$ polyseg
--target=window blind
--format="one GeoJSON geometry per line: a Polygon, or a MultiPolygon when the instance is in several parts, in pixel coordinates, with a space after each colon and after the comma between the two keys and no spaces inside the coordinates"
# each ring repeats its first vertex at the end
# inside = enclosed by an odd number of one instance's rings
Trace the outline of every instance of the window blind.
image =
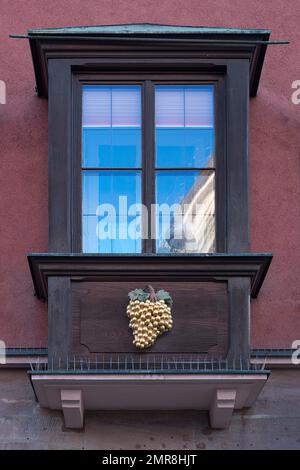
{"type": "Polygon", "coordinates": [[[136,86],[122,86],[86,85],[83,88],[82,117],[82,125],[85,127],[140,127],[141,123],[140,87],[136,86]]]}

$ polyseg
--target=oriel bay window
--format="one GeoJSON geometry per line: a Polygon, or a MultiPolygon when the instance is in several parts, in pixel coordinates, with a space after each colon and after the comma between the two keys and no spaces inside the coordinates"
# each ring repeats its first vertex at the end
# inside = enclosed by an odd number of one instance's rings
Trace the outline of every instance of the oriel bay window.
{"type": "Polygon", "coordinates": [[[254,370],[250,362],[250,298],[257,297],[272,258],[271,253],[251,253],[249,231],[248,134],[249,97],[255,96],[270,32],[266,30],[251,30],[153,25],[117,25],[94,27],[32,30],[28,32],[36,76],[38,96],[47,97],[49,102],[49,253],[29,253],[28,258],[37,297],[48,301],[48,358],[51,369],[32,371],[31,379],[41,406],[64,410],[66,427],[82,427],[84,409],[172,409],[209,409],[212,427],[227,427],[234,408],[250,407],[268,377],[267,372],[254,370]],[[133,342],[127,315],[128,292],[138,289],[139,295],[150,283],[153,291],[168,291],[172,298],[173,327],[146,350],[139,350],[133,342]]]}
{"type": "Polygon", "coordinates": [[[149,80],[140,84],[82,84],[82,251],[94,253],[190,253],[213,252],[215,248],[215,161],[214,84],[158,84],[149,80]],[[146,148],[147,140],[156,143],[146,148]]]}

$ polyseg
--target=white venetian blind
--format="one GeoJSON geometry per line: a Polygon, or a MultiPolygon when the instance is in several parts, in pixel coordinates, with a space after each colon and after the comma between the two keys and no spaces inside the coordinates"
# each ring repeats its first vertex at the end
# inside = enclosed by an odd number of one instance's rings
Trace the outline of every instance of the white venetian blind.
{"type": "Polygon", "coordinates": [[[155,105],[156,127],[213,127],[214,123],[214,113],[213,90],[213,85],[177,86],[162,86],[156,86],[155,93],[155,105]]]}
{"type": "Polygon", "coordinates": [[[122,86],[88,85],[83,86],[82,113],[82,123],[83,127],[139,127],[141,123],[141,95],[139,86],[122,86]]]}
{"type": "Polygon", "coordinates": [[[112,126],[125,126],[136,127],[140,126],[141,120],[141,110],[140,87],[134,87],[124,86],[122,87],[116,87],[112,89],[112,126]]]}
{"type": "Polygon", "coordinates": [[[155,105],[156,127],[184,127],[184,93],[182,87],[157,86],[155,94],[155,105]]]}

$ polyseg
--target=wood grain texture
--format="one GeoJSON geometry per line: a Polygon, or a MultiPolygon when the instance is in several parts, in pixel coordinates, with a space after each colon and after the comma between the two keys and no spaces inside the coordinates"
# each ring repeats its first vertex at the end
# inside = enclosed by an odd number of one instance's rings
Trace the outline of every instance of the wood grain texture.
{"type": "Polygon", "coordinates": [[[220,253],[188,255],[113,255],[39,253],[32,253],[27,255],[37,297],[47,300],[48,296],[48,278],[65,276],[82,281],[108,281],[123,282],[124,280],[147,283],[151,281],[159,283],[168,281],[190,283],[188,282],[221,281],[236,277],[245,277],[250,279],[251,285],[251,297],[257,297],[272,259],[272,253],[248,253],[230,254],[220,253]]]}
{"type": "MultiPolygon", "coordinates": [[[[227,282],[192,282],[188,283],[162,282],[152,286],[156,289],[162,288],[170,292],[174,302],[172,309],[174,325],[172,330],[158,338],[157,342],[146,352],[157,353],[205,353],[212,352],[225,355],[227,350],[228,330],[227,282]]],[[[132,332],[128,326],[129,320],[126,314],[126,308],[128,301],[127,294],[132,289],[145,287],[145,283],[125,282],[72,282],[73,337],[73,354],[114,353],[134,353],[138,351],[132,344],[132,332]]]]}
{"type": "Polygon", "coordinates": [[[48,282],[49,284],[48,320],[48,359],[50,364],[53,358],[54,359],[60,358],[64,360],[69,354],[71,346],[72,330],[71,311],[71,299],[70,278],[64,277],[51,277],[48,282]]]}
{"type": "Polygon", "coordinates": [[[229,280],[228,283],[229,311],[230,311],[229,318],[229,335],[230,341],[228,354],[228,358],[231,362],[235,360],[241,362],[246,367],[250,359],[250,283],[248,278],[235,278],[229,280]]]}

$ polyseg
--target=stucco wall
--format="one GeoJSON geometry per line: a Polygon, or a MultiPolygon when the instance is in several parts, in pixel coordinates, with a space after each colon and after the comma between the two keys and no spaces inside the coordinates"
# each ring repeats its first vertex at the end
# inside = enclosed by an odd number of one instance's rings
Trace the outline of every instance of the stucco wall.
{"type": "Polygon", "coordinates": [[[34,78],[28,41],[8,39],[9,33],[26,33],[27,28],[143,22],[174,24],[261,28],[272,28],[272,38],[291,40],[290,46],[269,46],[258,95],[251,103],[250,136],[251,204],[252,251],[273,251],[274,260],[259,299],[252,302],[252,343],[254,347],[290,347],[293,340],[300,336],[300,249],[300,162],[299,141],[300,107],[291,103],[291,82],[300,78],[299,48],[300,44],[300,2],[296,0],[287,1],[275,0],[254,0],[247,2],[243,0],[131,0],[26,0],[0,0],[0,79],[5,81],[7,86],[7,105],[0,105],[1,160],[0,201],[1,230],[0,247],[0,339],[6,340],[8,346],[34,346],[47,345],[47,307],[34,298],[25,254],[30,251],[47,251],[47,102],[36,97],[34,93],[34,78]]]}

